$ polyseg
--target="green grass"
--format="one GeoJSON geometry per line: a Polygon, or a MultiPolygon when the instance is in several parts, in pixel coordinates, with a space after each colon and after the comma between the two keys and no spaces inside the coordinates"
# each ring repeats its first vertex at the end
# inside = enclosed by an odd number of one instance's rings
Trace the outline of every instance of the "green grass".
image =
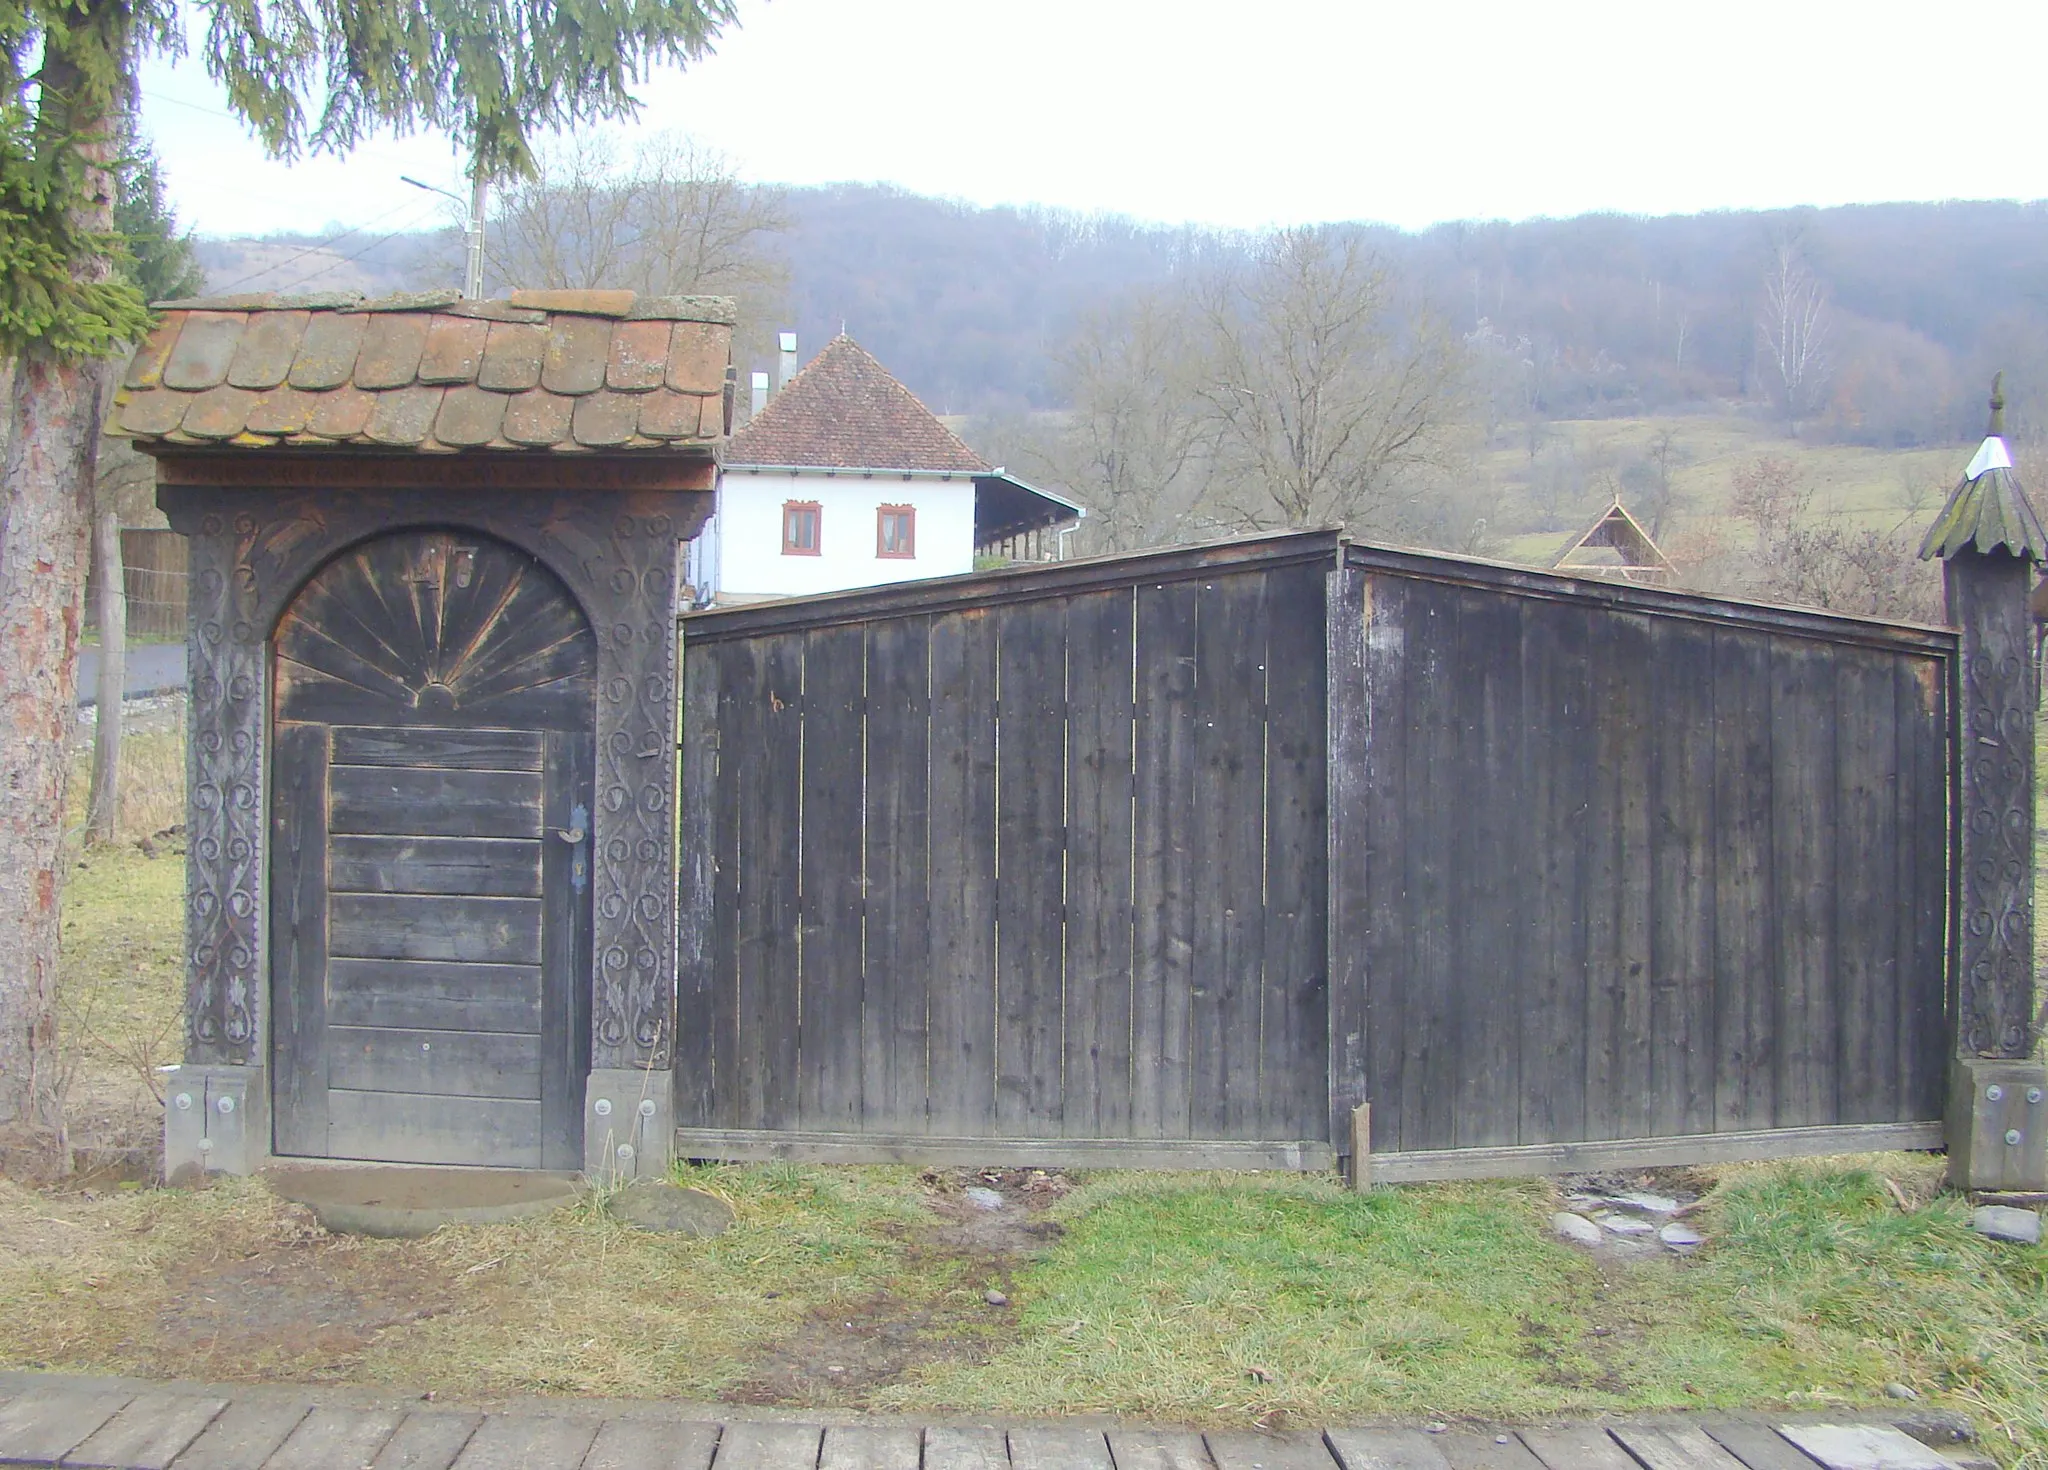
{"type": "MultiPolygon", "coordinates": [[[[1605,1268],[1547,1234],[1555,1193],[1544,1181],[1414,1187],[1353,1196],[1326,1182],[1105,1176],[1065,1201],[1069,1235],[1015,1282],[1025,1337],[986,1366],[941,1369],[890,1399],[896,1407],[936,1410],[950,1406],[1016,1413],[1126,1412],[1215,1423],[1284,1414],[1306,1420],[1463,1417],[1521,1419],[1601,1411],[1882,1402],[1885,1385],[1900,1380],[1997,1426],[2010,1459],[2048,1466],[2048,1435],[2037,1385],[2048,1380],[2048,1252],[1995,1246],[1966,1230],[1966,1204],[1945,1196],[1901,1214],[1871,1167],[1822,1164],[1728,1170],[1705,1216],[1711,1243],[1696,1259],[1605,1268]]],[[[1896,1156],[1882,1166],[1927,1194],[1935,1171],[1928,1161],[1896,1156]]]]}
{"type": "Polygon", "coordinates": [[[336,1380],[474,1395],[536,1391],[704,1399],[750,1391],[768,1363],[844,1320],[895,1326],[925,1345],[909,1370],[853,1390],[817,1371],[795,1394],[809,1405],[938,1415],[1114,1413],[1215,1426],[1379,1420],[1510,1420],[1685,1409],[1880,1406],[1892,1381],[1972,1415],[2007,1465],[2048,1468],[2048,1251],[1995,1245],[1968,1231],[1966,1202],[1939,1192],[1939,1160],[1896,1155],[1708,1171],[1707,1245],[1696,1258],[1601,1264],[1548,1235],[1557,1194],[1543,1181],[1416,1186],[1354,1195],[1321,1178],[1096,1173],[1053,1208],[1065,1234],[1007,1274],[1008,1310],[980,1304],[991,1263],[941,1247],[929,1184],[911,1169],[762,1166],[679,1171],[734,1204],[736,1227],[709,1241],[638,1234],[588,1204],[513,1225],[446,1230],[423,1241],[377,1242],[310,1235],[256,1183],[233,1180],[209,1190],[36,1195],[0,1184],[0,1366],[237,1379],[336,1380]],[[342,1338],[301,1330],[300,1296],[330,1329],[365,1311],[375,1329],[342,1338]],[[1899,1210],[1884,1179],[1898,1182],[1915,1207],[1899,1210]]]}

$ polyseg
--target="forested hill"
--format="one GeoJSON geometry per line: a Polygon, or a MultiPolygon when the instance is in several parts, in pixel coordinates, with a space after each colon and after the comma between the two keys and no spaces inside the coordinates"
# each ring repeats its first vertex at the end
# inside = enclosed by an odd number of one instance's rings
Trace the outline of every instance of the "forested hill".
{"type": "MultiPolygon", "coordinates": [[[[1495,372],[1492,410],[1500,419],[1585,417],[1702,408],[1763,395],[1759,326],[1788,255],[1825,308],[1826,394],[1804,412],[1839,438],[1879,444],[1921,443],[1965,433],[1980,415],[1984,381],[1995,366],[2011,372],[2024,415],[2048,383],[2048,203],[1891,204],[1769,213],[1733,212],[1650,219],[1600,215],[1516,223],[1457,223],[1414,234],[1360,225],[1415,299],[1427,301],[1495,372]]],[[[754,323],[758,344],[772,327],[796,327],[805,357],[844,325],[940,412],[995,413],[1061,406],[1056,355],[1087,311],[1133,289],[1165,284],[1188,269],[1257,248],[1253,237],[1035,210],[977,208],[874,186],[845,185],[784,193],[786,229],[760,242],[787,265],[780,321],[754,323]]],[[[289,285],[326,261],[352,260],[309,284],[378,287],[435,283],[454,270],[452,241],[405,235],[363,249],[349,241],[305,255],[321,238],[204,242],[213,286],[289,285]],[[265,258],[289,270],[248,280],[265,258]]]]}

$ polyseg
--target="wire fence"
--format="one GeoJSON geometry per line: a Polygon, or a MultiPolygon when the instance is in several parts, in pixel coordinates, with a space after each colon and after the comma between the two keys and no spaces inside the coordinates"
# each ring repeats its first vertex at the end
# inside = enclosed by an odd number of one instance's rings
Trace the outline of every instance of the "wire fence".
{"type": "MultiPolygon", "coordinates": [[[[188,552],[185,538],[168,529],[134,528],[122,530],[123,578],[127,603],[126,634],[134,642],[173,642],[182,640],[186,631],[188,588],[188,552]]],[[[89,631],[97,628],[97,575],[89,581],[85,623],[89,631]]]]}

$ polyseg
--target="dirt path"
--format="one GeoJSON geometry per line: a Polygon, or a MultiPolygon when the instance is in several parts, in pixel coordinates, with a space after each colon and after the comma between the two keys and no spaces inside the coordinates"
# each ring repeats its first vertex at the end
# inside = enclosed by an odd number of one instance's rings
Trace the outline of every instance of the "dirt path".
{"type": "Polygon", "coordinates": [[[932,1223],[905,1231],[906,1252],[921,1266],[916,1279],[951,1276],[955,1283],[943,1293],[918,1298],[880,1291],[831,1300],[814,1307],[794,1331],[756,1356],[739,1382],[721,1396],[726,1402],[754,1406],[804,1406],[863,1403],[872,1391],[896,1382],[919,1365],[938,1361],[981,1362],[1016,1335],[1009,1299],[1014,1271],[1063,1232],[1046,1213],[1070,1188],[1065,1176],[1040,1170],[985,1170],[926,1170],[920,1177],[932,1223]]]}

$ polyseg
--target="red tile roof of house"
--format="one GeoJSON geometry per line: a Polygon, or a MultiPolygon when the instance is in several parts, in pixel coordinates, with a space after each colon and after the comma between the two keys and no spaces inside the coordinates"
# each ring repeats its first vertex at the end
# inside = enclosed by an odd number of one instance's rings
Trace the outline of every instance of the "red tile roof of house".
{"type": "Polygon", "coordinates": [[[144,446],[362,446],[423,452],[678,449],[709,456],[723,436],[733,303],[721,298],[636,296],[632,291],[521,291],[504,301],[464,300],[451,291],[394,297],[249,295],[162,303],[161,323],[128,364],[107,428],[144,446]]]}
{"type": "Polygon", "coordinates": [[[734,434],[723,458],[726,465],[988,473],[992,469],[864,349],[843,333],[797,373],[747,426],[734,434]]]}

